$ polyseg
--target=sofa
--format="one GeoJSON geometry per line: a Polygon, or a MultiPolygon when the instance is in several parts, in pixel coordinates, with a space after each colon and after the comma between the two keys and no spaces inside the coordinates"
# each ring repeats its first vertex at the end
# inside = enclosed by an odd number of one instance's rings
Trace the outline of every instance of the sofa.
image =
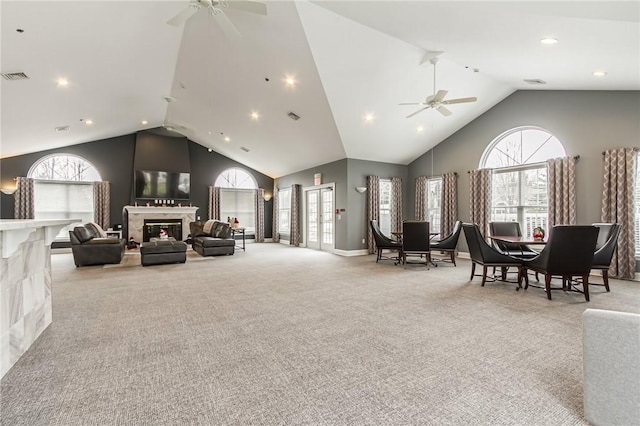
{"type": "Polygon", "coordinates": [[[103,230],[97,225],[92,223],[88,223],[83,225],[77,226],[72,230],[69,233],[74,262],[77,267],[82,266],[108,264],[116,264],[120,263],[124,255],[125,249],[125,240],[119,238],[107,237],[103,230]]]}
{"type": "Polygon", "coordinates": [[[583,314],[583,364],[584,386],[584,409],[585,417],[592,425],[636,425],[640,423],[640,314],[596,309],[587,309],[583,314]]]}
{"type": "Polygon", "coordinates": [[[235,250],[235,240],[232,236],[231,226],[228,223],[216,220],[211,220],[204,222],[193,222],[189,223],[193,249],[202,256],[233,255],[235,250]]]}

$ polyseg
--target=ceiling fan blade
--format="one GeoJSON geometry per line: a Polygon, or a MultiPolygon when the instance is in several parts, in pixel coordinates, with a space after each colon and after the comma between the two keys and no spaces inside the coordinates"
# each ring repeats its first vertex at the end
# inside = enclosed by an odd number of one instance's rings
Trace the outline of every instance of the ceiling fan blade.
{"type": "Polygon", "coordinates": [[[212,10],[212,15],[224,33],[229,39],[234,40],[241,38],[241,34],[236,27],[226,15],[224,12],[219,9],[212,10]]]}
{"type": "Polygon", "coordinates": [[[452,104],[465,103],[478,101],[476,97],[466,97],[468,98],[463,98],[453,99],[441,102],[443,103],[441,104],[448,104],[446,105],[452,104]]]}
{"type": "Polygon", "coordinates": [[[418,110],[407,116],[406,117],[406,118],[410,118],[423,111],[429,108],[428,106],[423,108],[422,108],[418,110]]]}
{"type": "Polygon", "coordinates": [[[442,105],[436,108],[441,114],[445,116],[448,116],[452,115],[452,112],[448,109],[442,105]]]}
{"type": "Polygon", "coordinates": [[[426,105],[426,103],[422,102],[419,102],[415,103],[399,103],[398,105],[402,106],[411,105],[426,105]]]}
{"type": "Polygon", "coordinates": [[[435,95],[432,100],[435,102],[442,102],[445,96],[447,95],[448,91],[444,90],[439,90],[435,95]]]}
{"type": "Polygon", "coordinates": [[[198,11],[198,8],[189,6],[184,9],[175,16],[167,21],[167,24],[178,27],[182,25],[194,14],[198,11]]]}
{"type": "Polygon", "coordinates": [[[258,14],[263,15],[267,15],[267,8],[265,3],[258,2],[254,1],[238,0],[230,0],[226,2],[229,8],[235,9],[258,14]]]}

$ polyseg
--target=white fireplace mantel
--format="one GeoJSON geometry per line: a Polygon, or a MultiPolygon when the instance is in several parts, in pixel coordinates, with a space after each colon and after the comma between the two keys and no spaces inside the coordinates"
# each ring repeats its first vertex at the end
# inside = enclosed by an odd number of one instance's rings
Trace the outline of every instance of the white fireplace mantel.
{"type": "Polygon", "coordinates": [[[199,207],[158,207],[136,206],[125,206],[123,209],[127,211],[128,239],[132,238],[137,242],[143,242],[143,228],[145,219],[181,219],[182,223],[183,240],[189,233],[189,223],[196,220],[196,213],[199,207]]]}

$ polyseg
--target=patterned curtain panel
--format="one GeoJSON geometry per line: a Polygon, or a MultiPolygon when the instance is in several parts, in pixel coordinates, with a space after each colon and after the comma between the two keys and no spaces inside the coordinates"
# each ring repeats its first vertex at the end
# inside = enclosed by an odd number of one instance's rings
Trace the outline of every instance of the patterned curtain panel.
{"type": "Polygon", "coordinates": [[[279,230],[279,192],[276,187],[273,192],[273,213],[272,234],[273,242],[277,243],[280,241],[279,230]]]}
{"type": "Polygon", "coordinates": [[[640,182],[635,182],[637,162],[637,151],[633,148],[623,148],[604,151],[604,165],[603,188],[601,221],[611,223],[620,223],[621,229],[616,249],[609,271],[609,275],[620,278],[633,278],[635,271],[635,248],[634,237],[635,233],[634,208],[634,201],[635,185],[640,185],[640,182]]]}
{"type": "Polygon", "coordinates": [[[403,210],[403,203],[402,180],[401,178],[393,177],[391,180],[391,185],[392,199],[393,205],[391,209],[391,228],[392,232],[402,232],[403,210]]]}
{"type": "Polygon", "coordinates": [[[255,242],[264,242],[265,229],[264,210],[264,189],[258,188],[256,191],[256,211],[255,238],[255,242]]]}
{"type": "Polygon", "coordinates": [[[442,177],[441,214],[441,236],[443,238],[452,232],[455,223],[457,219],[457,173],[453,172],[444,173],[442,177]]]}
{"type": "Polygon", "coordinates": [[[220,187],[209,186],[209,190],[208,207],[208,212],[209,216],[208,219],[220,219],[220,187]]]}
{"type": "Polygon", "coordinates": [[[415,220],[422,221],[426,221],[427,219],[426,215],[427,189],[427,176],[420,176],[415,179],[415,220]]]}
{"type": "Polygon", "coordinates": [[[367,241],[368,253],[371,254],[376,253],[375,243],[373,237],[370,224],[368,223],[372,220],[379,221],[379,216],[380,200],[379,196],[380,192],[380,178],[377,176],[367,176],[367,241]]]}
{"type": "Polygon", "coordinates": [[[302,187],[298,184],[293,184],[291,190],[291,212],[290,235],[290,245],[299,246],[301,239],[301,229],[300,224],[302,187]]]}
{"type": "Polygon", "coordinates": [[[14,218],[17,219],[34,219],[34,207],[35,203],[34,196],[34,179],[23,177],[17,177],[15,197],[14,218]]]}
{"type": "Polygon", "coordinates": [[[471,222],[479,225],[480,230],[483,235],[487,235],[491,195],[490,193],[491,169],[470,170],[470,218],[471,222]]]}
{"type": "Polygon", "coordinates": [[[93,183],[93,192],[94,214],[94,222],[104,229],[108,229],[110,226],[110,182],[106,181],[97,181],[93,183]]]}
{"type": "Polygon", "coordinates": [[[576,224],[576,200],[575,193],[576,157],[566,157],[547,160],[548,190],[548,225],[550,229],[555,225],[571,225],[576,224]]]}

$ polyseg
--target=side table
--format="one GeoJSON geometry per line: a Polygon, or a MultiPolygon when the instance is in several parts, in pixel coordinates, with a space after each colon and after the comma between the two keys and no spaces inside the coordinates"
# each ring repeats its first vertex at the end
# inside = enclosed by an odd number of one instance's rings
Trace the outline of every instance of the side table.
{"type": "Polygon", "coordinates": [[[242,236],[242,245],[236,245],[237,248],[246,251],[245,248],[245,228],[243,227],[240,227],[236,228],[231,228],[232,232],[232,235],[235,241],[235,235],[237,234],[241,234],[242,236]]]}

